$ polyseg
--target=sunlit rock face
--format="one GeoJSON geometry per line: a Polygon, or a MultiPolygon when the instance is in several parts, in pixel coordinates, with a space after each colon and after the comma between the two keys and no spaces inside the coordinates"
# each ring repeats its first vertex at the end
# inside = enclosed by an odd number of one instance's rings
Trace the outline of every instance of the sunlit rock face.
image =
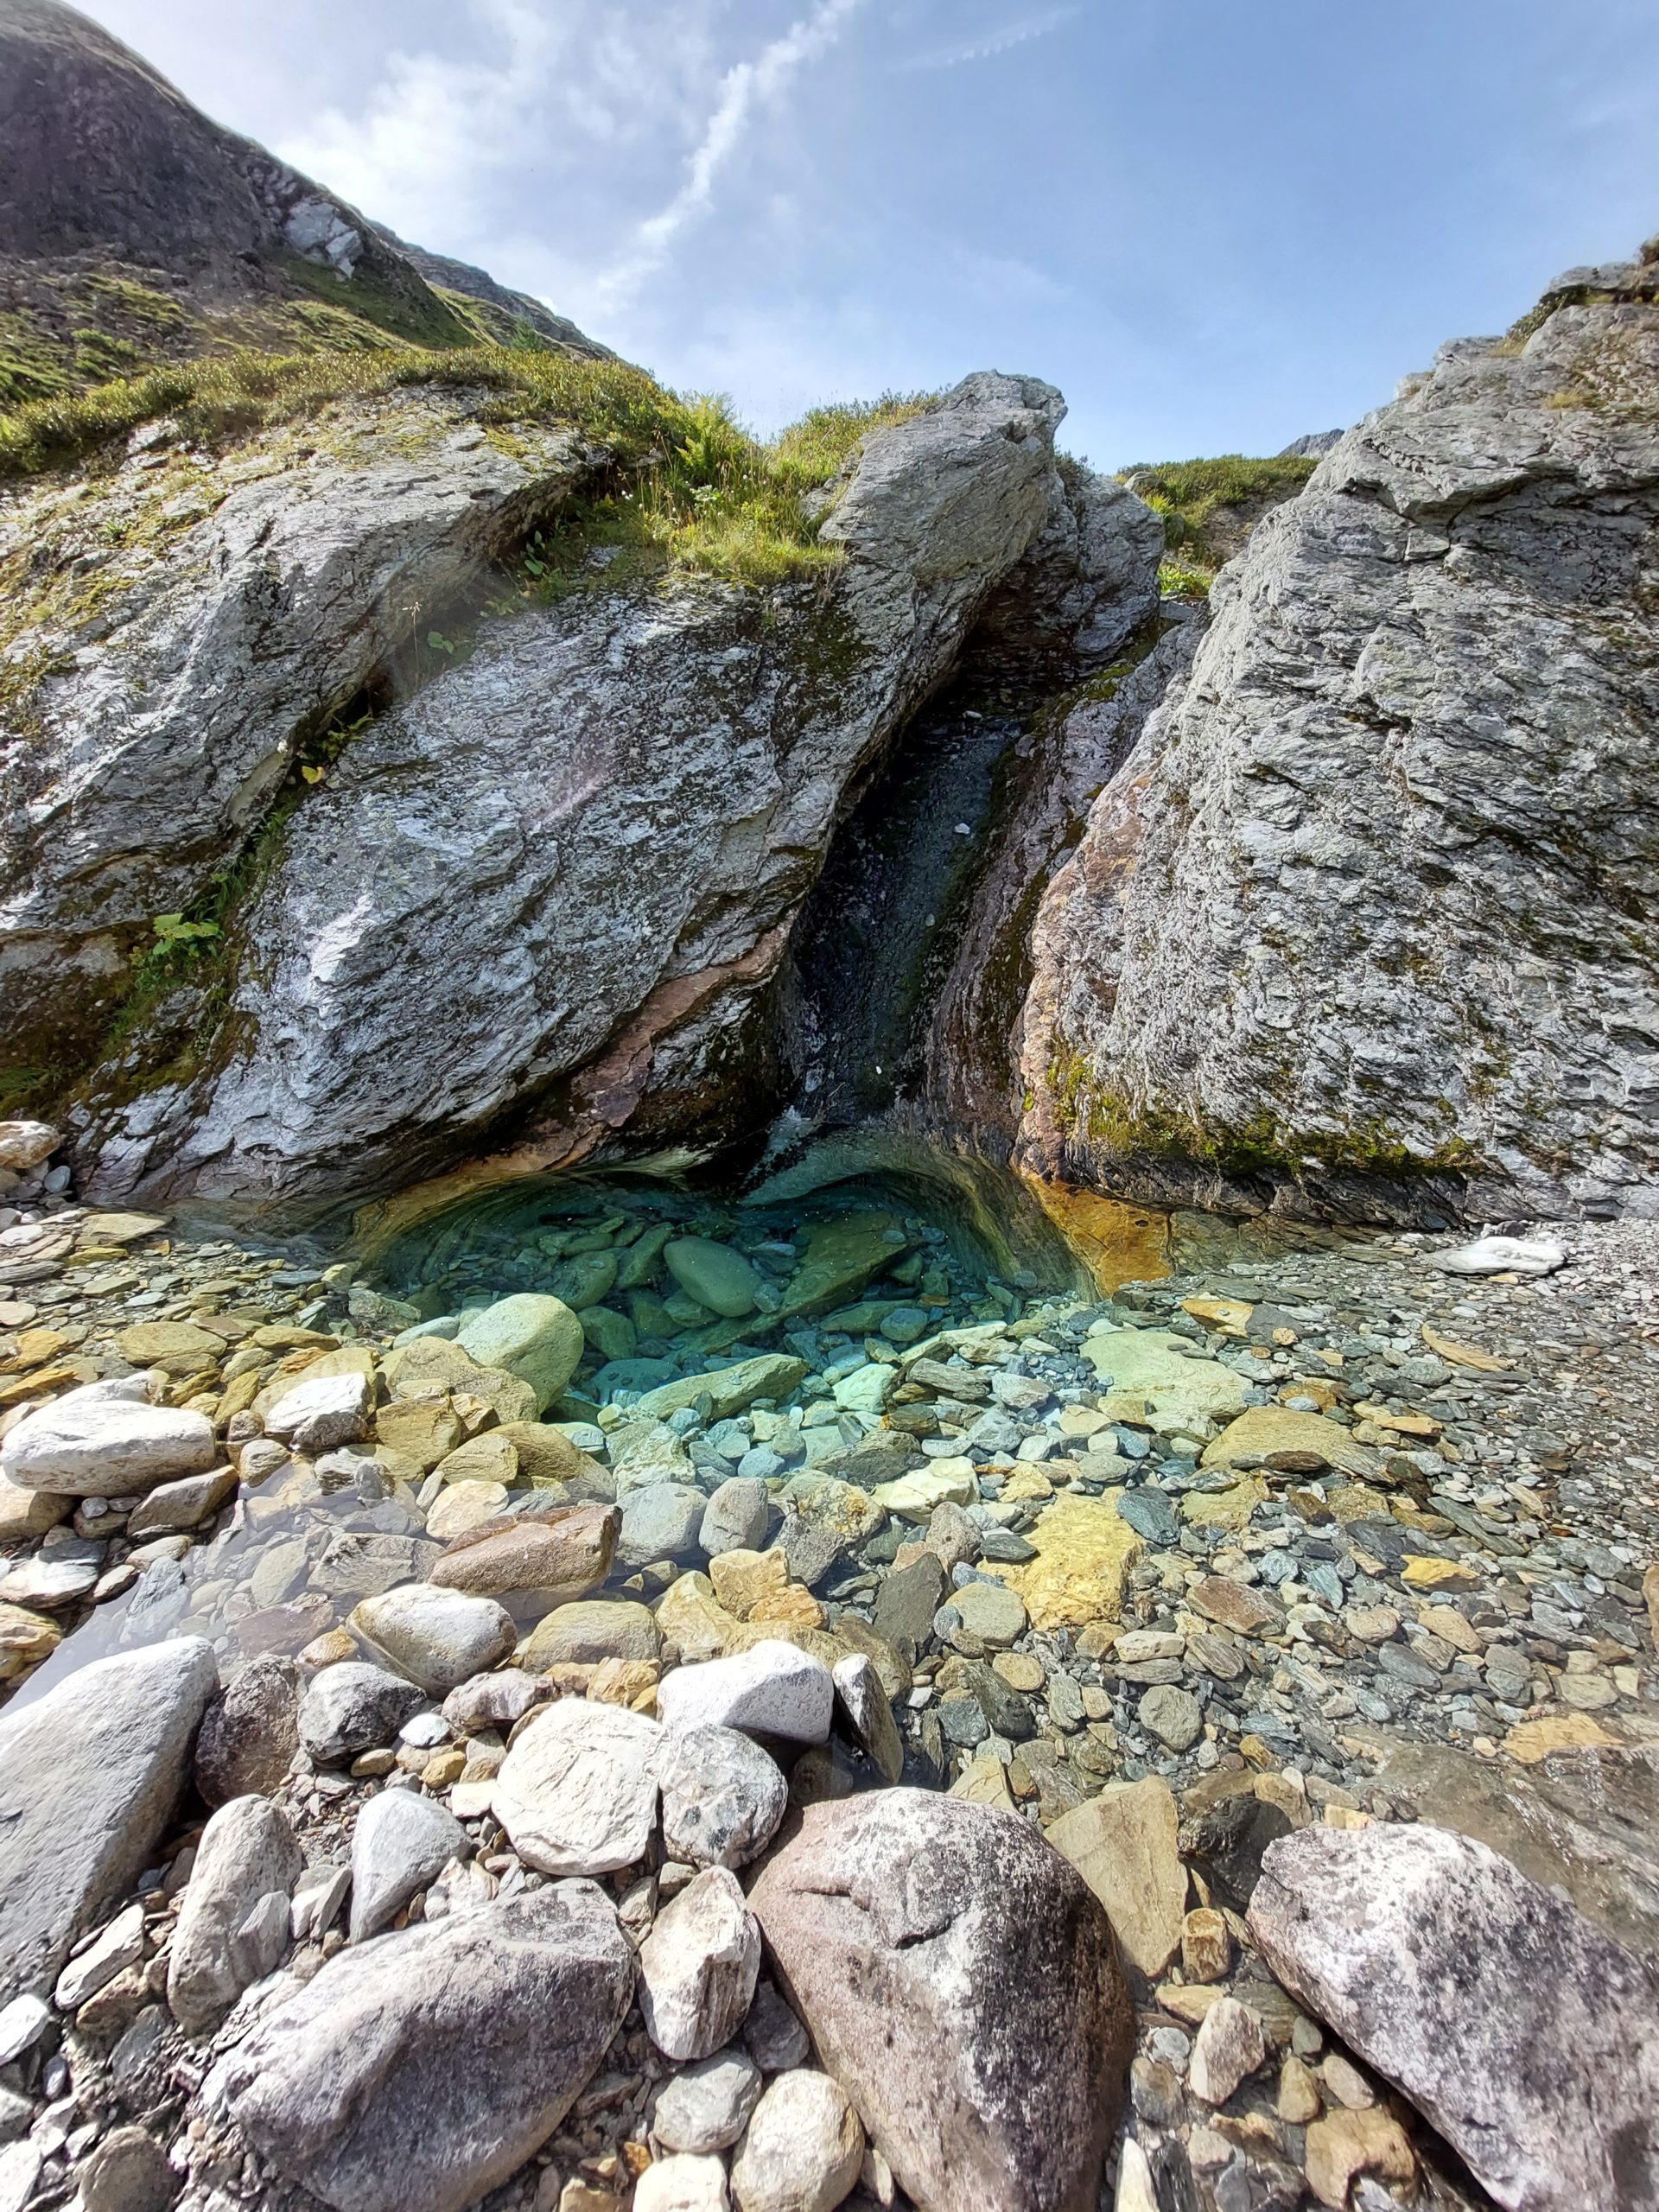
{"type": "MultiPolygon", "coordinates": [[[[205,1007],[180,1074],[94,1112],[80,1147],[100,1187],[259,1204],[363,1196],[480,1150],[510,1113],[530,1166],[578,1159],[620,1129],[652,1141],[717,1142],[760,1114],[759,1007],[829,847],[849,790],[954,662],[982,609],[1031,555],[1018,588],[1055,637],[1123,628],[1109,607],[1150,591],[1155,527],[1146,509],[1115,485],[1092,497],[1054,462],[1060,396],[1034,379],[979,374],[925,414],[868,437],[821,531],[846,556],[826,583],[755,590],[686,577],[661,588],[600,587],[482,629],[474,652],[359,732],[292,815],[239,932],[238,968],[226,1001],[205,1007]]],[[[180,565],[165,585],[175,632],[212,606],[221,621],[237,612],[237,550],[221,514],[206,574],[180,565]]],[[[192,856],[229,837],[261,772],[252,766],[197,827],[192,856]]],[[[103,711],[111,761],[130,751],[140,706],[122,694],[103,711]]],[[[85,804],[64,814],[81,844],[103,834],[85,804]]],[[[191,665],[172,664],[174,715],[188,706],[191,665]]],[[[50,830],[36,838],[36,877],[51,873],[50,830]]],[[[428,465],[442,481],[448,453],[429,438],[428,465]]],[[[461,439],[454,464],[464,474],[480,464],[461,439]]],[[[496,505],[511,507],[515,486],[491,482],[496,505]]],[[[544,474],[522,497],[559,495],[544,474]]]]}
{"type": "Polygon", "coordinates": [[[1033,1166],[1147,1195],[1406,1211],[1427,1203],[1554,1211],[1659,1205],[1659,986],[1656,986],[1655,620],[1650,579],[1659,505],[1659,319],[1649,270],[1631,268],[1557,288],[1528,339],[1463,341],[1345,437],[1217,582],[1208,635],[1095,805],[1081,846],[1049,887],[1034,929],[1035,976],[1024,1016],[1025,1154],[1033,1166]]]}

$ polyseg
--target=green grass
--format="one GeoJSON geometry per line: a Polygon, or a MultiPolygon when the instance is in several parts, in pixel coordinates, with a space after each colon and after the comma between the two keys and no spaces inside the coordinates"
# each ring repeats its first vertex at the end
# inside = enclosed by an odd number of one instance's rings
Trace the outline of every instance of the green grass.
{"type": "Polygon", "coordinates": [[[1181,581],[1164,586],[1179,595],[1203,594],[1224,555],[1211,528],[1237,514],[1249,518],[1298,494],[1318,463],[1312,456],[1286,455],[1257,458],[1230,454],[1173,463],[1141,464],[1117,473],[1165,521],[1166,547],[1179,556],[1171,572],[1181,581]]]}
{"type": "MultiPolygon", "coordinates": [[[[872,404],[818,408],[769,444],[752,438],[720,397],[677,396],[625,362],[583,359],[514,344],[437,351],[357,349],[283,356],[245,352],[181,362],[80,391],[50,393],[0,415],[0,477],[21,478],[118,454],[133,430],[163,416],[175,419],[190,446],[223,447],[280,423],[297,422],[342,398],[381,397],[414,386],[447,386],[493,394],[481,418],[499,427],[534,421],[569,424],[611,452],[614,486],[602,499],[577,512],[540,569],[565,576],[596,543],[632,548],[641,566],[654,563],[763,587],[798,579],[836,564],[839,550],[817,540],[821,521],[802,512],[802,495],[830,480],[869,432],[921,412],[929,396],[890,394],[872,404]]],[[[541,588],[533,550],[528,587],[541,588]]]]}

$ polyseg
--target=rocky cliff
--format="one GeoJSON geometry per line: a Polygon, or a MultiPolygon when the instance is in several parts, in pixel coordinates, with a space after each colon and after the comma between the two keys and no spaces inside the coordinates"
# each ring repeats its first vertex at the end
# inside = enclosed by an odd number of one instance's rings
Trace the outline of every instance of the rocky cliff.
{"type": "Polygon", "coordinates": [[[1659,518],[1659,268],[1645,263],[1569,273],[1516,334],[1453,344],[1323,459],[1303,495],[1269,517],[1215,587],[1209,632],[1093,809],[1081,847],[1048,888],[1034,929],[1035,976],[1023,1018],[1024,1156],[1035,1167],[1148,1195],[1340,1213],[1374,1207],[1652,1211],[1659,1201],[1659,976],[1656,976],[1656,520],[1659,518]]]}
{"type": "Polygon", "coordinates": [[[35,611],[14,639],[3,947],[13,1068],[81,1071],[80,1155],[103,1190],[244,1201],[351,1198],[508,1142],[519,1166],[583,1158],[626,1127],[631,1145],[716,1147],[763,1119],[769,1078],[761,1003],[854,788],[957,659],[980,615],[1026,625],[1052,653],[1109,651],[1151,607],[1158,531],[1137,499],[1054,461],[1060,396],[1034,380],[981,374],[909,419],[866,434],[814,504],[812,575],[766,586],[634,564],[619,545],[575,551],[559,591],[467,624],[480,588],[579,495],[615,478],[615,443],[502,412],[463,386],[348,397],[219,452],[149,429],[116,468],[92,462],[13,495],[4,542],[34,581],[35,611]],[[90,611],[77,600],[89,498],[102,524],[118,513],[132,543],[90,611]],[[199,964],[157,960],[193,925],[213,940],[199,964]],[[169,988],[135,991],[136,963],[169,988]]]}
{"type": "Polygon", "coordinates": [[[199,112],[167,79],[99,25],[56,0],[0,0],[0,405],[69,389],[164,362],[244,345],[279,350],[412,343],[447,348],[512,338],[593,356],[604,353],[569,322],[464,264],[410,247],[319,184],[199,112]]]}

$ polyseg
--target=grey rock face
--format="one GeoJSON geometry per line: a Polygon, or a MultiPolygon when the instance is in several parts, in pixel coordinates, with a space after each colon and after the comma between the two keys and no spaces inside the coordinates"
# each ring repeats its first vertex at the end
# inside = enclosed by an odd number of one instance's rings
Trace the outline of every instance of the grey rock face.
{"type": "Polygon", "coordinates": [[[393,1789],[383,1790],[361,1808],[353,1836],[350,1938],[354,1942],[378,1933],[415,1894],[430,1883],[450,1859],[468,1850],[467,1833],[445,1807],[410,1789],[393,1789]]]}
{"type": "Polygon", "coordinates": [[[278,1654],[267,1654],[251,1662],[240,1670],[204,1718],[195,1749],[196,1786],[210,1806],[219,1806],[245,1794],[270,1795],[280,1785],[298,1745],[297,1715],[302,1680],[293,1660],[278,1654]]]}
{"type": "Polygon", "coordinates": [[[1052,883],[1036,931],[1037,972],[1026,1015],[1025,1079],[1039,1100],[1023,1132],[1032,1163],[1147,1196],[1231,1192],[1252,1205],[1300,1179],[1326,1203],[1388,1183],[1377,1163],[1394,1159],[1474,1206],[1551,1213],[1605,1203],[1659,1210],[1659,993],[1655,985],[1656,724],[1647,671],[1659,634],[1643,573],[1659,510],[1659,307],[1630,301],[1556,307],[1520,350],[1491,340],[1460,343],[1344,437],[1218,580],[1189,683],[1171,694],[1095,808],[1080,850],[1052,883]],[[1208,1167],[1190,1165],[1199,1127],[1208,1167]]]}
{"type": "Polygon", "coordinates": [[[1117,2120],[1131,2036],[1131,2013],[1104,1912],[1076,1872],[1021,1821],[963,1800],[900,1788],[808,1808],[800,1834],[770,1859],[749,1897],[771,1955],[827,2069],[843,2087],[899,2184],[925,2212],[1092,2212],[1104,2146],[1117,2120]]]}
{"type": "MultiPolygon", "coordinates": [[[[781,959],[789,927],[816,874],[848,785],[955,657],[979,607],[1042,531],[1048,516],[1059,395],[1031,379],[979,374],[923,416],[872,435],[823,533],[848,556],[830,589],[788,586],[766,595],[688,578],[663,591],[589,594],[486,627],[474,656],[358,736],[290,822],[278,867],[246,919],[248,950],[234,1017],[249,1046],[192,1093],[155,1091],[84,1141],[104,1186],[300,1198],[418,1173],[477,1140],[491,1119],[529,1092],[584,1070],[563,1121],[530,1132],[527,1150],[586,1148],[657,1091],[679,1098],[682,1121],[710,1093],[708,1067],[781,959]]],[[[210,754],[221,784],[249,753],[286,760],[256,697],[233,739],[210,754]]],[[[203,712],[178,750],[178,775],[204,785],[214,717],[203,712]]],[[[227,835],[219,818],[192,821],[196,843],[222,856],[227,835]]],[[[222,560],[230,591],[253,560],[238,541],[222,560]]],[[[233,692],[247,652],[213,654],[233,692]]],[[[73,873],[36,834],[54,882],[73,873]]],[[[434,468],[446,499],[471,487],[434,468]]],[[[146,914],[184,901],[151,893],[146,914]]],[[[338,629],[308,605],[309,628],[338,629]]]]}
{"type": "Polygon", "coordinates": [[[1646,2209],[1659,2202],[1659,1973],[1481,1843],[1428,1827],[1379,1824],[1355,1833],[1312,1827],[1271,1846],[1249,1908],[1249,1928],[1275,1974],[1369,2064],[1397,2084],[1449,2141],[1498,2203],[1514,2212],[1577,2212],[1589,2204],[1646,2209]]]}
{"type": "Polygon", "coordinates": [[[423,1692],[410,1681],[366,1662],[342,1662],[321,1670],[301,1700],[296,1723],[299,1741],[313,1759],[324,1765],[338,1764],[390,1741],[402,1724],[427,1701],[423,1692]]]}
{"type": "Polygon", "coordinates": [[[27,1707],[0,1719],[0,1816],[7,1845],[0,1859],[0,2001],[52,1985],[77,1935],[122,1895],[145,1866],[173,1814],[188,1772],[192,1740],[217,1681],[213,1651],[204,1640],[191,1637],[95,1662],[27,1707]]]}
{"type": "MultiPolygon", "coordinates": [[[[345,403],[324,414],[309,461],[271,457],[282,433],[255,441],[210,513],[129,565],[130,583],[103,603],[96,639],[30,632],[43,657],[61,660],[79,644],[71,671],[41,677],[32,707],[38,729],[0,730],[0,984],[8,997],[8,1051],[76,1054],[124,981],[124,931],[189,906],[256,829],[289,768],[299,737],[353,698],[408,640],[416,609],[444,599],[559,504],[588,474],[593,457],[570,432],[530,431],[523,458],[509,455],[456,420],[453,402],[415,393],[391,405],[345,403]]],[[[0,543],[38,529],[27,498],[0,517],[0,543]]],[[[141,461],[122,473],[142,503],[141,461]]]]}
{"type": "Polygon", "coordinates": [[[416,1927],[340,1954],[294,1997],[265,2016],[210,2075],[204,2095],[226,2109],[277,2172],[342,2212],[458,2212],[503,2181],[554,2131],[589,2078],[626,2013],[634,1985],[634,1958],[609,1902],[594,1884],[575,1881],[493,1904],[462,1917],[416,1927]]]}
{"type": "Polygon", "coordinates": [[[168,2002],[185,2032],[200,2035],[215,2028],[245,1990],[274,1969],[287,1943],[289,1898],[302,1867],[301,1851],[285,1814],[258,1796],[236,1798],[216,1811],[204,1829],[181,1905],[168,1963],[168,2002]],[[273,1896],[280,1903],[280,1913],[263,1913],[260,1909],[273,1896]]]}
{"type": "Polygon", "coordinates": [[[687,1864],[737,1868],[756,1858],[775,1834],[786,1810],[787,1786],[783,1773],[767,1752],[736,1729],[716,1725],[666,1729],[656,1750],[652,1764],[660,1787],[664,1840],[670,1855],[687,1864]]]}

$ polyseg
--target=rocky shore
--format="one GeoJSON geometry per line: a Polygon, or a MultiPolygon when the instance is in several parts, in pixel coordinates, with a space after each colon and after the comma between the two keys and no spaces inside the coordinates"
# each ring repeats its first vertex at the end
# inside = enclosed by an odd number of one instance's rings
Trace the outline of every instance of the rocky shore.
{"type": "Polygon", "coordinates": [[[1452,1274],[1423,1236],[1268,1252],[1086,1301],[973,1280],[900,1209],[772,1236],[655,1235],[630,1205],[552,1230],[542,1269],[585,1307],[465,1259],[461,1306],[429,1316],[358,1274],[75,1205],[41,1129],[10,1123],[0,1263],[0,1640],[12,1701],[0,1719],[0,2205],[606,2212],[974,2208],[1578,2207],[1652,2203],[1659,1760],[1655,1472],[1641,1388],[1657,1357],[1651,1226],[1575,1226],[1549,1273],[1452,1274]],[[629,1252],[635,1300],[678,1300],[678,1336],[618,1340],[629,1252]]]}

